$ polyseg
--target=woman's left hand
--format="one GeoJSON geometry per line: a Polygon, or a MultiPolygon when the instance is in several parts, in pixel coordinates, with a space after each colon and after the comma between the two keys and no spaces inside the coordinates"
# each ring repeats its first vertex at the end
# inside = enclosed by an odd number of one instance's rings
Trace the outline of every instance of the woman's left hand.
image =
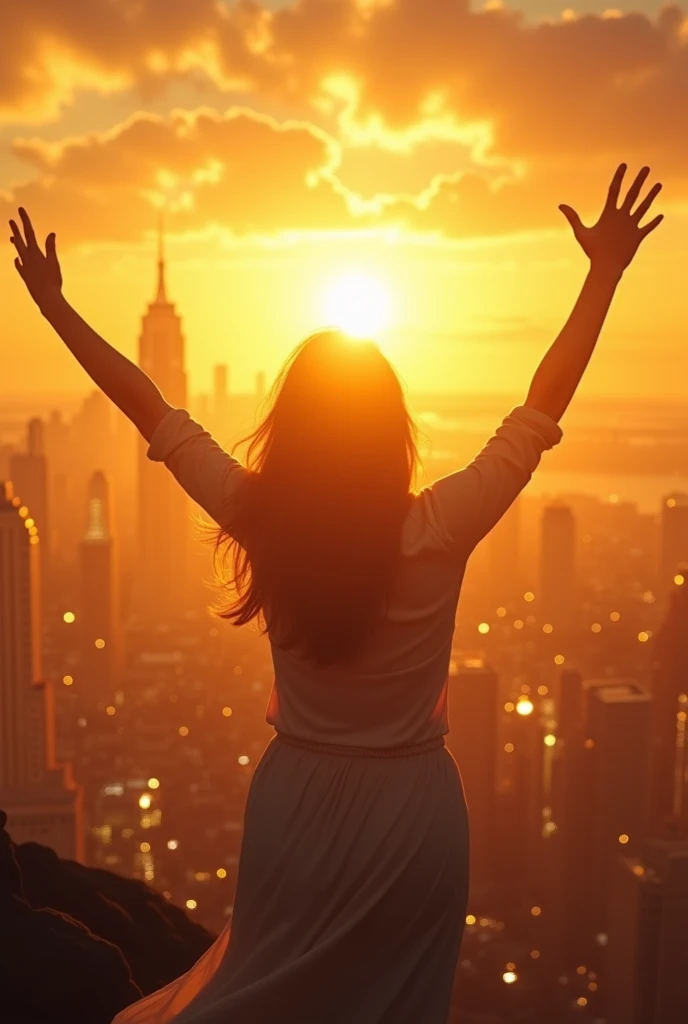
{"type": "Polygon", "coordinates": [[[15,220],[9,220],[12,235],[10,239],[18,254],[14,264],[36,304],[41,308],[53,297],[60,295],[62,287],[62,278],[60,266],[56,253],[55,234],[51,233],[47,236],[45,244],[45,254],[41,251],[29,216],[23,208],[18,209],[23,228],[23,234],[15,220]]]}

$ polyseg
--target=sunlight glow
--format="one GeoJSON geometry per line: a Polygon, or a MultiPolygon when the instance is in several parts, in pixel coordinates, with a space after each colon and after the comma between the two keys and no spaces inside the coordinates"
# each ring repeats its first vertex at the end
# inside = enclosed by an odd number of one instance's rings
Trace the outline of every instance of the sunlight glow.
{"type": "Polygon", "coordinates": [[[326,293],[323,304],[324,320],[355,338],[372,337],[388,325],[391,318],[391,304],[388,290],[380,280],[364,271],[341,276],[334,281],[326,293]]]}

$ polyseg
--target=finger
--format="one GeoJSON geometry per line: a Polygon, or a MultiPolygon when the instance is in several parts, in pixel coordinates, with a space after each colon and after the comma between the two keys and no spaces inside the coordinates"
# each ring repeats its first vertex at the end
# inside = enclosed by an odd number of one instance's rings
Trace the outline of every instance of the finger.
{"type": "Polygon", "coordinates": [[[56,260],[56,236],[54,232],[52,232],[47,235],[45,242],[46,257],[56,260]]]}
{"type": "Polygon", "coordinates": [[[583,228],[582,222],[577,212],[571,207],[565,204],[560,204],[559,209],[565,217],[573,230],[575,236],[578,238],[583,228]]]}
{"type": "Polygon", "coordinates": [[[622,205],[623,210],[630,212],[633,206],[637,200],[642,187],[650,172],[650,168],[646,166],[640,170],[630,188],[622,205]]]}
{"type": "Polygon", "coordinates": [[[664,215],[658,215],[651,221],[645,226],[641,230],[641,239],[643,239],[650,233],[655,230],[664,219],[664,215]]]}
{"type": "Polygon", "coordinates": [[[609,187],[606,205],[606,209],[616,208],[621,187],[627,168],[625,163],[618,166],[609,187]]]}
{"type": "Polygon", "coordinates": [[[633,215],[637,223],[643,218],[650,208],[655,199],[662,189],[662,183],[656,183],[642,202],[638,206],[633,215]]]}
{"type": "Polygon", "coordinates": [[[18,212],[23,224],[27,247],[37,246],[37,242],[32,223],[26,211],[23,207],[20,207],[18,212]]]}
{"type": "Polygon", "coordinates": [[[20,229],[14,220],[10,220],[9,223],[12,233],[10,240],[17,250],[19,256],[23,258],[26,253],[26,246],[20,229]]]}
{"type": "Polygon", "coordinates": [[[20,275],[24,280],[24,271],[23,266],[19,258],[15,258],[14,265],[20,275]]]}

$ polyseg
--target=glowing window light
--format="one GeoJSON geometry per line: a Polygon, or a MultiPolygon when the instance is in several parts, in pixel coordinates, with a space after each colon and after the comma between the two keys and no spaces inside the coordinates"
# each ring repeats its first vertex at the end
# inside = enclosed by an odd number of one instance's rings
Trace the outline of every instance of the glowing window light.
{"type": "Polygon", "coordinates": [[[555,734],[547,734],[544,738],[544,744],[549,747],[554,747],[557,741],[555,734]]]}
{"type": "Polygon", "coordinates": [[[684,575],[680,573],[674,576],[674,582],[677,586],[681,586],[685,583],[685,579],[684,575]]]}
{"type": "Polygon", "coordinates": [[[525,717],[529,715],[533,712],[534,708],[533,702],[526,698],[527,699],[519,700],[519,701],[516,707],[516,710],[518,714],[525,717]]]}
{"type": "Polygon", "coordinates": [[[189,732],[189,731],[188,727],[184,726],[180,726],[178,731],[180,736],[184,737],[188,736],[189,732]]]}
{"type": "Polygon", "coordinates": [[[222,712],[223,716],[226,717],[230,717],[232,714],[232,709],[229,707],[223,707],[222,712]]]}
{"type": "Polygon", "coordinates": [[[154,790],[159,788],[160,784],[159,780],[155,777],[151,777],[147,782],[148,788],[154,790]]]}
{"type": "Polygon", "coordinates": [[[513,971],[505,971],[502,976],[503,981],[507,984],[514,984],[517,980],[517,974],[513,971]]]}
{"type": "Polygon", "coordinates": [[[542,628],[544,633],[548,634],[552,633],[554,628],[552,624],[548,623],[545,623],[542,628]]]}
{"type": "Polygon", "coordinates": [[[139,848],[142,853],[149,853],[151,848],[150,843],[144,841],[144,842],[140,843],[140,844],[139,848]]]}
{"type": "Polygon", "coordinates": [[[226,869],[222,868],[218,868],[216,872],[216,874],[219,879],[223,879],[227,877],[227,873],[226,869]]]}
{"type": "Polygon", "coordinates": [[[529,603],[533,602],[535,598],[535,596],[533,592],[528,591],[524,595],[524,600],[529,603]]]}
{"type": "Polygon", "coordinates": [[[563,655],[559,654],[554,657],[554,663],[559,666],[564,664],[565,662],[565,658],[563,655]]]}
{"type": "Polygon", "coordinates": [[[18,510],[18,514],[23,518],[25,518],[28,514],[28,507],[24,505],[25,506],[21,506],[18,510]]]}
{"type": "Polygon", "coordinates": [[[190,910],[196,909],[197,905],[197,901],[193,899],[187,899],[185,903],[186,908],[190,910]]]}
{"type": "Polygon", "coordinates": [[[618,840],[620,844],[625,845],[629,842],[629,835],[624,833],[624,834],[619,835],[618,840]]]}
{"type": "Polygon", "coordinates": [[[245,766],[249,764],[249,757],[245,755],[240,755],[238,758],[238,763],[243,766],[245,766]]]}
{"type": "Polygon", "coordinates": [[[646,631],[641,631],[638,635],[638,640],[642,643],[646,642],[650,639],[650,634],[646,631]]]}
{"type": "Polygon", "coordinates": [[[175,839],[170,839],[167,843],[167,848],[172,851],[178,849],[179,844],[177,840],[175,839]]]}
{"type": "Polygon", "coordinates": [[[483,622],[478,625],[478,633],[485,635],[490,631],[490,627],[488,623],[483,622]]]}
{"type": "Polygon", "coordinates": [[[116,709],[113,705],[109,705],[106,709],[106,713],[110,716],[111,716],[115,715],[116,711],[116,709]]]}
{"type": "Polygon", "coordinates": [[[509,753],[513,752],[515,748],[513,743],[509,742],[507,742],[504,747],[505,752],[509,753]]]}
{"type": "Polygon", "coordinates": [[[99,649],[103,649],[105,646],[105,640],[101,638],[99,638],[95,640],[95,647],[99,649]]]}
{"type": "Polygon", "coordinates": [[[468,926],[472,926],[476,924],[476,920],[477,920],[475,916],[469,913],[466,917],[466,923],[468,926]]]}
{"type": "Polygon", "coordinates": [[[144,873],[144,879],[147,881],[153,881],[155,876],[153,870],[151,869],[147,869],[144,873]]]}
{"type": "Polygon", "coordinates": [[[151,795],[147,793],[144,793],[139,797],[138,804],[141,809],[150,809],[152,801],[151,795]]]}
{"type": "Polygon", "coordinates": [[[70,686],[73,684],[74,680],[72,676],[68,674],[68,675],[63,676],[63,677],[62,681],[65,686],[70,686]]]}
{"type": "Polygon", "coordinates": [[[29,529],[35,526],[35,520],[32,518],[26,518],[24,524],[27,529],[29,529]]]}
{"type": "Polygon", "coordinates": [[[68,611],[63,614],[63,620],[65,623],[70,624],[74,622],[76,617],[74,613],[70,611],[68,611]]]}

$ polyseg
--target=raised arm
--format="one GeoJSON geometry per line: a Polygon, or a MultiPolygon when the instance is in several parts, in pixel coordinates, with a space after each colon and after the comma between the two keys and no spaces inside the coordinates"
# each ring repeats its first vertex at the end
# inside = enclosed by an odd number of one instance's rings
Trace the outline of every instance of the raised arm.
{"type": "Polygon", "coordinates": [[[24,233],[13,219],[9,222],[12,232],[11,240],[17,251],[15,265],[29,292],[42,313],[97,386],[120,408],[149,443],[157,426],[171,409],[154,383],[140,368],[116,350],[93,330],[68,303],[62,293],[62,275],[57,257],[54,232],[46,236],[45,255],[38,245],[33,227],[25,210],[20,208],[19,213],[24,233]]]}
{"type": "Polygon", "coordinates": [[[585,227],[574,209],[564,205],[559,207],[571,225],[577,240],[590,260],[590,269],[578,299],[566,324],[542,360],[534,376],[525,405],[544,413],[557,422],[568,407],[591,357],[620,279],[633,258],[642,240],[664,219],[659,214],[645,226],[639,225],[661,189],[661,184],[655,184],[640,203],[635,206],[649,172],[647,166],[640,171],[622,203],[618,203],[626,165],[621,165],[616,172],[610,186],[606,203],[598,222],[592,227],[585,227]]]}

